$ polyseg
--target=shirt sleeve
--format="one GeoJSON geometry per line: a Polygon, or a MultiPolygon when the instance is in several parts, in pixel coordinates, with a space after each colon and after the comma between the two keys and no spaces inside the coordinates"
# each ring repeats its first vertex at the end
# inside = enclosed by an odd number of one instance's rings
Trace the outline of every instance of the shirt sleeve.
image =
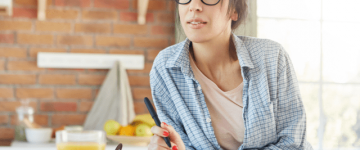
{"type": "Polygon", "coordinates": [[[268,145],[263,149],[268,150],[296,149],[301,149],[312,150],[311,146],[306,140],[306,116],[305,111],[301,97],[295,72],[291,61],[288,55],[281,46],[279,61],[278,80],[277,101],[276,125],[277,136],[278,138],[277,142],[268,145]]]}
{"type": "MultiPolygon", "coordinates": [[[[161,122],[164,122],[172,126],[173,126],[176,131],[181,137],[186,147],[186,150],[194,150],[194,148],[188,145],[191,145],[190,141],[183,127],[181,120],[177,111],[176,110],[175,105],[171,98],[170,94],[166,86],[165,82],[156,66],[154,67],[153,67],[150,73],[150,83],[152,96],[154,104],[156,108],[157,114],[161,122]]],[[[167,81],[170,82],[172,81],[167,81]]]]}

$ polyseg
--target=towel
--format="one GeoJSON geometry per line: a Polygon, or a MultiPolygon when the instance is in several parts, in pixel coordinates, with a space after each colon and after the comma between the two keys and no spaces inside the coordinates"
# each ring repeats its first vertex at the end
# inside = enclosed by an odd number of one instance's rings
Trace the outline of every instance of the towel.
{"type": "Polygon", "coordinates": [[[103,130],[103,126],[106,121],[112,119],[118,122],[123,126],[125,126],[131,123],[135,117],[135,113],[134,108],[132,95],[126,70],[121,64],[120,61],[116,61],[114,65],[108,73],[102,85],[93,105],[89,113],[88,114],[84,124],[84,130],[103,130]]]}

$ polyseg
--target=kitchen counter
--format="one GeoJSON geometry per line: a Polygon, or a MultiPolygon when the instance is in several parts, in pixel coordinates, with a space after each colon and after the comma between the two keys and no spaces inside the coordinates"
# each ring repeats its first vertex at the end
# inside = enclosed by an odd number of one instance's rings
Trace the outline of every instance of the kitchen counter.
{"type": "MultiPolygon", "coordinates": [[[[25,150],[23,149],[30,150],[56,150],[56,145],[54,141],[48,142],[50,143],[37,144],[33,144],[26,142],[13,141],[11,144],[11,146],[0,146],[0,150],[25,150]]],[[[123,145],[123,150],[147,150],[147,147],[145,146],[139,146],[123,145]]],[[[116,143],[108,143],[106,146],[106,150],[115,150],[115,149],[117,145],[116,143]]]]}

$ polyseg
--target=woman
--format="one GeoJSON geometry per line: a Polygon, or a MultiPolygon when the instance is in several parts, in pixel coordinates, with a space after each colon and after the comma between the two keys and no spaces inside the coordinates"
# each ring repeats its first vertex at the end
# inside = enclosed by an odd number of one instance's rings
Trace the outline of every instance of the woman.
{"type": "Polygon", "coordinates": [[[162,50],[156,58],[150,73],[150,81],[153,99],[159,117],[162,122],[161,127],[154,126],[151,130],[154,134],[148,147],[150,149],[169,149],[162,137],[170,137],[172,148],[178,150],[190,149],[304,149],[312,149],[311,145],[305,140],[306,126],[306,120],[305,111],[302,103],[294,70],[289,57],[280,44],[270,40],[241,36],[237,36],[231,32],[245,19],[247,7],[246,0],[177,0],[180,19],[182,27],[187,37],[186,40],[162,50]]]}

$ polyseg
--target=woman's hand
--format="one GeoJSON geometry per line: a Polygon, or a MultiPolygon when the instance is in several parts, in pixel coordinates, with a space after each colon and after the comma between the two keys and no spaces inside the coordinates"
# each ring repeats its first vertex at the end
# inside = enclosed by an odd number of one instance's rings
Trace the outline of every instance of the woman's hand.
{"type": "Polygon", "coordinates": [[[154,136],[152,136],[150,143],[148,146],[148,149],[151,150],[170,150],[168,149],[177,150],[185,150],[185,146],[180,136],[171,125],[168,125],[162,121],[161,126],[162,127],[154,126],[151,129],[152,133],[154,133],[154,136]],[[162,138],[164,137],[169,137],[170,139],[172,148],[169,148],[165,142],[166,141],[162,138]]]}

